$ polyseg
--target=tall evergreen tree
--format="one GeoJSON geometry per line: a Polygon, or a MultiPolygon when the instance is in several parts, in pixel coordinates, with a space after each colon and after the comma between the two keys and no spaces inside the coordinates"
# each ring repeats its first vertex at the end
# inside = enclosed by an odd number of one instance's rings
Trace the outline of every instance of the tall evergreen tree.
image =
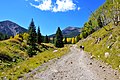
{"type": "Polygon", "coordinates": [[[55,41],[55,36],[53,36],[53,45],[55,41]]]}
{"type": "Polygon", "coordinates": [[[49,39],[47,35],[44,37],[44,42],[47,43],[49,43],[49,39]]]}
{"type": "Polygon", "coordinates": [[[98,24],[98,25],[101,29],[103,26],[102,20],[100,15],[97,20],[98,24]]]}
{"type": "Polygon", "coordinates": [[[95,31],[91,20],[90,19],[88,23],[89,25],[90,34],[91,34],[95,31]]]}
{"type": "Polygon", "coordinates": [[[61,27],[58,27],[55,37],[55,46],[59,48],[64,47],[63,41],[63,37],[62,32],[60,28],[61,27]]]}
{"type": "Polygon", "coordinates": [[[40,27],[38,25],[37,37],[37,43],[40,44],[41,44],[42,40],[42,36],[40,32],[40,27]]]}
{"type": "Polygon", "coordinates": [[[92,25],[92,21],[90,19],[88,23],[91,27],[92,25]]]}
{"type": "Polygon", "coordinates": [[[8,39],[8,36],[5,34],[0,33],[0,40],[3,40],[8,39]]]}
{"type": "Polygon", "coordinates": [[[36,36],[37,38],[37,35],[36,30],[33,19],[32,20],[29,27],[28,32],[29,35],[28,40],[29,47],[28,48],[28,53],[30,57],[36,54],[36,49],[35,51],[36,47],[36,44],[35,44],[37,40],[36,36]]]}
{"type": "Polygon", "coordinates": [[[80,35],[76,36],[76,41],[77,43],[80,39],[80,36],[78,36],[80,35]]]}

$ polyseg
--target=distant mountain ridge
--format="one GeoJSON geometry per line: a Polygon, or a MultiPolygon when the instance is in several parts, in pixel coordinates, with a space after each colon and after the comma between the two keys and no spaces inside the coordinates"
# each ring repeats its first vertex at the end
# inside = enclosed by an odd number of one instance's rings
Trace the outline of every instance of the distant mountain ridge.
{"type": "MultiPolygon", "coordinates": [[[[71,37],[69,38],[74,37],[78,35],[81,33],[81,28],[77,27],[72,27],[70,26],[62,30],[62,33],[64,37],[71,37]]],[[[53,34],[48,37],[52,37],[56,35],[54,34],[53,34]]]]}
{"type": "Polygon", "coordinates": [[[11,21],[7,20],[5,21],[1,21],[0,24],[0,32],[3,34],[7,34],[9,36],[15,36],[17,34],[27,32],[27,29],[26,29],[11,21]]]}

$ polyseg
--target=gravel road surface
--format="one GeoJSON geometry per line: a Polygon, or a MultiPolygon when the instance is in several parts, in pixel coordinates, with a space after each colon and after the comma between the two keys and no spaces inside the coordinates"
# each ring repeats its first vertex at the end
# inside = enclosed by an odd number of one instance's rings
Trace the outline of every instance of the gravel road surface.
{"type": "MultiPolygon", "coordinates": [[[[70,48],[70,52],[68,54],[57,60],[53,63],[49,62],[52,63],[46,66],[48,66],[47,69],[43,70],[42,72],[38,72],[30,78],[28,79],[35,80],[120,80],[120,75],[118,71],[117,70],[113,70],[110,65],[107,65],[104,63],[95,59],[91,59],[89,54],[88,54],[81,50],[77,48],[76,49],[76,45],[74,45],[70,48]]],[[[36,69],[39,70],[39,68],[36,69]]]]}

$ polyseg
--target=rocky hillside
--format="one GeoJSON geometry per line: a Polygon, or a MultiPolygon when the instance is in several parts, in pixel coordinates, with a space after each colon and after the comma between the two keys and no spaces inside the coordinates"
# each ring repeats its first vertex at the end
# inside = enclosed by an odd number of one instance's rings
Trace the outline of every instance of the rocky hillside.
{"type": "Polygon", "coordinates": [[[97,18],[100,16],[104,26],[110,23],[111,22],[115,24],[113,25],[118,25],[120,21],[120,0],[106,0],[104,4],[102,5],[94,12],[91,11],[91,15],[92,14],[89,19],[90,20],[94,21],[93,20],[95,21],[91,24],[94,26],[95,27],[99,26],[97,24],[97,18]]]}
{"type": "Polygon", "coordinates": [[[106,64],[111,65],[112,65],[113,68],[116,69],[120,70],[120,10],[119,12],[120,6],[120,0],[106,0],[106,2],[101,6],[93,13],[92,14],[90,18],[89,17],[89,22],[84,27],[84,31],[81,31],[84,33],[82,33],[83,35],[87,33],[91,29],[88,27],[94,28],[92,29],[96,31],[94,31],[89,34],[87,34],[84,39],[80,40],[81,41],[77,44],[80,46],[83,45],[85,50],[86,51],[90,53],[91,54],[91,58],[96,58],[105,62],[106,64]],[[89,24],[91,26],[86,26],[89,24]],[[98,27],[98,29],[94,29],[96,28],[98,27]],[[95,18],[98,17],[98,19],[95,18]],[[102,27],[99,26],[102,25],[102,27]],[[99,22],[98,20],[99,18],[99,22]]]}
{"type": "Polygon", "coordinates": [[[86,39],[81,40],[78,44],[79,46],[82,45],[84,46],[85,50],[86,51],[90,53],[92,55],[91,58],[94,57],[103,61],[108,64],[112,65],[113,68],[120,70],[120,26],[115,26],[114,28],[112,23],[111,23],[108,25],[104,27],[110,31],[106,31],[104,28],[100,29],[87,37],[86,39]]]}
{"type": "MultiPolygon", "coordinates": [[[[76,27],[72,27],[70,26],[62,30],[63,36],[66,37],[70,37],[68,38],[74,37],[80,34],[81,32],[81,28],[76,27]]],[[[52,35],[49,36],[52,37],[56,35],[54,34],[52,35]]]]}
{"type": "Polygon", "coordinates": [[[27,31],[27,29],[26,29],[11,21],[7,20],[5,21],[1,21],[0,24],[0,32],[4,34],[7,34],[9,36],[15,36],[17,34],[22,33],[27,31]]]}
{"type": "Polygon", "coordinates": [[[77,44],[80,46],[84,46],[84,50],[90,53],[91,54],[91,58],[95,58],[101,60],[107,64],[108,65],[112,65],[113,68],[116,69],[120,70],[120,10],[119,12],[120,8],[120,0],[106,0],[106,2],[102,5],[94,12],[92,13],[91,17],[90,17],[88,22],[84,25],[82,32],[80,35],[84,37],[82,37],[83,39],[77,44]]]}

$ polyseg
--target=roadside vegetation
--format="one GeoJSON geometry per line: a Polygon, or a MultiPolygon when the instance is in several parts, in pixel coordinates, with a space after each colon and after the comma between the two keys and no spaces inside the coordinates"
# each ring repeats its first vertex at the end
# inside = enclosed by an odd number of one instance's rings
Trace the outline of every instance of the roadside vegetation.
{"type": "Polygon", "coordinates": [[[8,63],[7,63],[2,62],[1,66],[4,66],[2,69],[1,67],[1,70],[0,75],[1,79],[5,79],[16,80],[19,78],[24,77],[24,74],[30,72],[36,68],[44,63],[48,62],[48,61],[53,59],[55,58],[59,58],[68,52],[69,50],[68,46],[66,46],[63,48],[57,49],[59,48],[49,48],[51,47],[53,46],[48,46],[48,45],[45,47],[49,49],[47,50],[44,48],[41,49],[46,50],[40,53],[37,53],[37,55],[33,57],[27,59],[23,61],[24,60],[18,59],[20,61],[19,63],[15,62],[16,64],[14,65],[13,66],[14,62],[11,62],[9,63],[11,65],[8,65],[8,63]],[[5,65],[8,66],[5,70],[5,68],[5,65]],[[54,52],[54,50],[57,50],[57,52],[54,52]]]}
{"type": "Polygon", "coordinates": [[[80,46],[84,46],[84,50],[90,53],[91,54],[91,58],[95,58],[103,61],[109,65],[113,65],[111,66],[115,69],[118,69],[120,72],[120,10],[119,12],[120,6],[119,8],[120,4],[120,1],[118,0],[106,0],[106,2],[102,5],[94,12],[91,11],[91,15],[92,14],[89,19],[89,21],[85,23],[83,29],[82,28],[82,33],[79,35],[81,40],[77,43],[79,47],[80,46]]]}
{"type": "Polygon", "coordinates": [[[25,33],[22,35],[24,39],[23,41],[19,34],[17,35],[13,38],[7,39],[9,40],[0,41],[0,50],[1,48],[0,53],[0,79],[4,79],[17,80],[19,78],[24,76],[24,74],[30,72],[34,69],[42,64],[47,62],[52,59],[57,58],[59,58],[65,54],[69,51],[69,46],[66,46],[66,45],[62,48],[57,48],[53,45],[55,44],[47,43],[42,43],[39,45],[38,43],[36,47],[37,47],[38,51],[36,51],[36,55],[33,55],[31,58],[29,55],[27,52],[28,52],[27,47],[29,46],[26,41],[25,39],[28,39],[26,38],[28,34],[26,33],[25,33]],[[53,51],[56,50],[56,52],[53,51]]]}
{"type": "Polygon", "coordinates": [[[105,26],[106,29],[113,29],[109,31],[107,31],[103,28],[95,32],[89,36],[85,39],[81,40],[78,44],[79,46],[82,45],[84,46],[84,50],[90,53],[92,58],[93,57],[94,57],[101,60],[110,65],[112,65],[113,68],[116,69],[120,70],[120,26],[115,26],[117,27],[112,28],[113,24],[109,24],[109,26],[105,26]]]}
{"type": "Polygon", "coordinates": [[[59,58],[65,54],[69,51],[69,46],[64,44],[62,39],[64,38],[60,37],[62,34],[59,35],[59,30],[57,34],[57,36],[58,38],[55,38],[55,41],[58,42],[56,47],[54,45],[56,44],[53,44],[49,43],[49,37],[47,35],[44,37],[42,36],[40,32],[40,28],[38,26],[38,29],[36,33],[36,28],[33,20],[32,18],[31,24],[30,22],[29,28],[27,33],[19,34],[18,34],[13,37],[9,37],[11,38],[6,40],[0,41],[0,73],[0,79],[7,80],[5,79],[13,80],[17,80],[19,78],[24,77],[24,74],[27,73],[31,72],[32,70],[36,68],[42,64],[47,62],[55,58],[59,58]],[[63,43],[61,47],[60,45],[60,49],[59,47],[60,43],[63,43]],[[59,38],[60,38],[61,41],[59,42],[59,38]],[[56,48],[57,46],[59,48],[56,48]]]}

